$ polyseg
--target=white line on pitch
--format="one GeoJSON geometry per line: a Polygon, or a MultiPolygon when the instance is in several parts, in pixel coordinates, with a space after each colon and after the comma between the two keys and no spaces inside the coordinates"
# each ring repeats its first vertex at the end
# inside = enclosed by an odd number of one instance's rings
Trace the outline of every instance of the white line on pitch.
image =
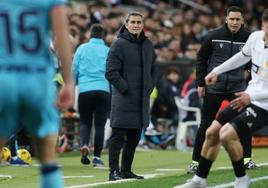
{"type": "Polygon", "coordinates": [[[14,178],[10,175],[1,175],[0,173],[0,178],[7,179],[11,179],[14,178]]]}
{"type": "MultiPolygon", "coordinates": [[[[222,184],[214,186],[207,187],[210,188],[225,188],[234,186],[234,182],[229,182],[231,183],[222,184]]],[[[259,180],[264,180],[268,179],[268,176],[264,176],[262,177],[252,178],[251,180],[251,184],[253,182],[261,181],[259,180]]]]}
{"type": "MultiPolygon", "coordinates": [[[[227,166],[223,167],[219,167],[215,168],[218,170],[227,169],[231,169],[234,167],[230,166],[227,166]]],[[[268,162],[264,163],[257,163],[258,166],[267,166],[268,164],[268,162]]]]}
{"type": "MultiPolygon", "coordinates": [[[[81,185],[76,185],[65,187],[66,188],[83,188],[93,186],[106,185],[110,184],[114,184],[124,182],[135,181],[139,181],[135,179],[124,179],[122,180],[112,181],[100,182],[87,184],[81,185]]],[[[153,178],[157,176],[164,175],[162,174],[148,174],[144,175],[144,178],[147,179],[153,178]]]]}
{"type": "Polygon", "coordinates": [[[63,176],[64,179],[79,178],[92,178],[95,176],[63,176]]]}
{"type": "Polygon", "coordinates": [[[155,169],[155,171],[163,172],[167,172],[178,171],[183,171],[186,169],[155,169]]]}
{"type": "Polygon", "coordinates": [[[100,167],[94,167],[94,169],[109,170],[108,169],[110,168],[106,167],[98,166],[100,167]]]}

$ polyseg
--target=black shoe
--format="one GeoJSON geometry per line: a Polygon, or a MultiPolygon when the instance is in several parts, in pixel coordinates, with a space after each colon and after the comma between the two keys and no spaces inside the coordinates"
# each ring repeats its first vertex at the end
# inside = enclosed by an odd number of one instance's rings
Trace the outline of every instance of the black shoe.
{"type": "Polygon", "coordinates": [[[194,161],[192,161],[189,166],[188,169],[187,174],[195,174],[197,171],[198,166],[198,162],[194,161]]]}
{"type": "Polygon", "coordinates": [[[109,177],[109,181],[114,181],[123,179],[122,178],[120,172],[116,170],[112,171],[110,171],[109,177]]]}
{"type": "Polygon", "coordinates": [[[85,165],[89,165],[90,163],[90,161],[88,157],[89,151],[88,153],[88,148],[84,147],[82,147],[81,151],[82,155],[81,159],[81,163],[85,165]]]}
{"type": "Polygon", "coordinates": [[[245,164],[244,165],[246,169],[259,169],[260,168],[254,161],[250,160],[245,164]]]}
{"type": "Polygon", "coordinates": [[[137,175],[130,171],[124,171],[126,172],[121,172],[121,177],[124,179],[130,179],[128,178],[135,179],[144,179],[144,177],[142,176],[137,175]]]}

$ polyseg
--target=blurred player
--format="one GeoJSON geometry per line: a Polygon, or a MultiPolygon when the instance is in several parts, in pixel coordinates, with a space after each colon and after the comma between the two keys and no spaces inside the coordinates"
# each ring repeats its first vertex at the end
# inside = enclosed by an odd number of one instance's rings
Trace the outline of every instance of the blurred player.
{"type": "MultiPolygon", "coordinates": [[[[226,100],[230,101],[236,98],[235,92],[244,91],[247,85],[244,75],[246,67],[244,66],[220,75],[220,77],[217,82],[212,86],[205,86],[205,77],[214,67],[219,65],[240,51],[251,33],[244,28],[244,20],[243,11],[240,7],[232,6],[226,10],[226,23],[220,27],[209,32],[200,49],[197,55],[196,72],[196,82],[198,86],[197,89],[199,96],[203,97],[202,114],[201,124],[200,125],[197,132],[192,156],[192,160],[187,173],[195,173],[196,171],[201,154],[202,147],[205,139],[205,133],[213,121],[223,101],[226,100]]],[[[245,164],[250,170],[258,167],[251,159],[251,139],[252,135],[246,135],[241,139],[244,150],[245,164]]]]}
{"type": "Polygon", "coordinates": [[[56,104],[59,108],[67,108],[72,106],[73,100],[72,87],[73,89],[73,82],[71,74],[71,57],[72,53],[70,44],[68,40],[68,30],[65,9],[63,0],[42,0],[38,1],[22,0],[0,0],[0,7],[0,92],[0,149],[5,144],[6,140],[17,128],[18,121],[21,120],[28,132],[34,138],[34,142],[37,146],[37,156],[41,163],[40,173],[41,177],[41,188],[58,188],[63,187],[61,175],[56,162],[55,148],[59,126],[59,115],[56,108],[56,104]],[[50,25],[54,34],[58,41],[56,45],[59,57],[63,65],[63,75],[65,84],[61,89],[58,96],[58,100],[56,102],[56,89],[53,83],[54,69],[54,63],[50,57],[48,52],[50,37],[50,25]]]}
{"type": "Polygon", "coordinates": [[[220,148],[220,143],[222,144],[228,153],[232,162],[234,173],[236,177],[234,187],[237,188],[249,188],[250,180],[245,171],[245,167],[243,163],[243,148],[240,141],[240,138],[261,128],[268,125],[268,54],[268,9],[266,9],[262,16],[262,30],[252,33],[241,51],[219,66],[215,68],[206,76],[205,80],[207,85],[214,85],[218,78],[218,75],[244,65],[250,60],[252,60],[252,65],[251,74],[252,78],[247,88],[244,92],[237,92],[236,94],[238,97],[230,102],[230,106],[222,111],[206,132],[206,138],[202,149],[200,162],[195,176],[188,182],[180,186],[176,186],[175,188],[203,188],[207,187],[206,180],[213,162],[216,158],[220,148]]]}

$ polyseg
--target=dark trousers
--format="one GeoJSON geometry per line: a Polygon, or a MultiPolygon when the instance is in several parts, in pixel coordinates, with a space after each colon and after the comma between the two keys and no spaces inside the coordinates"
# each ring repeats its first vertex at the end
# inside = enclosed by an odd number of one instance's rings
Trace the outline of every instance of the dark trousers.
{"type": "Polygon", "coordinates": [[[121,164],[121,171],[131,171],[131,168],[134,157],[135,151],[140,139],[141,135],[141,130],[143,129],[129,129],[113,128],[112,130],[112,134],[109,140],[109,163],[110,171],[114,171],[115,170],[119,171],[119,160],[120,150],[123,148],[121,164]]]}
{"type": "MultiPolygon", "coordinates": [[[[205,135],[206,131],[211,124],[215,117],[221,105],[222,101],[226,99],[230,101],[231,100],[232,100],[237,97],[232,93],[228,94],[216,94],[206,93],[205,98],[204,96],[204,101],[202,109],[202,116],[201,123],[196,135],[194,148],[192,158],[192,160],[197,161],[199,161],[201,154],[202,147],[205,139],[205,135]]],[[[251,145],[251,140],[252,136],[253,135],[249,134],[241,138],[241,143],[243,147],[244,151],[244,158],[251,157],[252,148],[251,145]]]]}
{"type": "Polygon", "coordinates": [[[100,157],[102,149],[103,149],[104,135],[104,129],[105,125],[108,115],[110,104],[110,94],[104,91],[90,91],[88,92],[84,92],[79,94],[78,103],[79,107],[80,119],[80,128],[81,146],[85,146],[84,145],[88,146],[91,132],[93,117],[94,116],[95,133],[94,138],[94,156],[100,157]]]}

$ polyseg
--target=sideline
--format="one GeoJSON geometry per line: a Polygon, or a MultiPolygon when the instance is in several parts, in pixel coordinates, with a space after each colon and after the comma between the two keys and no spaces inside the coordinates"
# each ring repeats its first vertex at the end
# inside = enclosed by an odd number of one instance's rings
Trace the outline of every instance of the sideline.
{"type": "Polygon", "coordinates": [[[91,178],[95,177],[90,175],[88,176],[63,176],[63,179],[67,179],[78,178],[91,178]]]}
{"type": "MultiPolygon", "coordinates": [[[[234,186],[234,182],[229,182],[231,183],[222,184],[214,186],[207,187],[210,188],[225,188],[234,186]]],[[[268,178],[268,176],[264,176],[262,177],[252,178],[250,182],[253,183],[251,182],[256,182],[262,180],[267,180],[268,178]]]]}
{"type": "MultiPolygon", "coordinates": [[[[214,169],[219,170],[227,169],[231,169],[234,167],[230,166],[225,166],[227,167],[217,167],[214,169]]],[[[268,162],[264,163],[257,163],[257,165],[261,167],[262,166],[268,166],[268,162]]]]}
{"type": "MultiPolygon", "coordinates": [[[[126,182],[136,181],[136,179],[122,179],[124,180],[113,181],[99,182],[86,184],[80,185],[75,185],[64,187],[67,188],[84,188],[94,186],[107,185],[111,184],[115,184],[119,183],[126,182]]],[[[223,188],[232,187],[234,184],[234,182],[231,182],[227,183],[214,186],[207,187],[210,188],[223,188]]],[[[264,180],[268,179],[268,176],[264,176],[262,177],[252,178],[251,180],[251,184],[253,182],[261,181],[259,180],[264,180]]],[[[148,174],[144,175],[145,179],[146,179],[155,178],[153,177],[164,175],[163,173],[159,174],[148,174]]],[[[167,171],[182,171],[185,169],[156,169],[154,170],[163,172],[167,171]]],[[[233,168],[230,166],[226,166],[228,167],[218,167],[215,169],[216,171],[222,169],[226,169],[233,168]]],[[[268,165],[268,161],[267,163],[258,163],[259,166],[266,166],[268,165]]],[[[77,176],[78,178],[80,177],[78,176],[77,176]]]]}
{"type": "Polygon", "coordinates": [[[185,169],[155,169],[155,171],[162,172],[171,172],[176,171],[174,172],[179,171],[185,171],[185,169]]]}
{"type": "Polygon", "coordinates": [[[14,177],[11,175],[4,175],[0,174],[0,179],[12,179],[14,177]]]}
{"type": "MultiPolygon", "coordinates": [[[[112,181],[100,182],[87,184],[81,185],[76,185],[65,187],[66,188],[83,188],[93,186],[106,185],[111,184],[115,184],[119,183],[124,182],[136,181],[136,179],[124,179],[122,180],[112,181]]],[[[153,178],[157,176],[163,175],[165,174],[161,174],[160,173],[156,174],[148,174],[144,175],[144,178],[147,179],[153,178]]]]}

